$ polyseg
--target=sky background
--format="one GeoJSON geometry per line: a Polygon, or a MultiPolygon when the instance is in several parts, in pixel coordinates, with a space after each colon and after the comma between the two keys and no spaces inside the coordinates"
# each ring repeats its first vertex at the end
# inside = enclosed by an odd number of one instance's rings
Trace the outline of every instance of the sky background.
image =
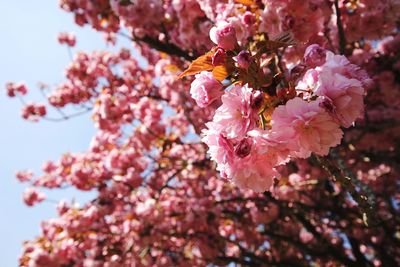
{"type": "MultiPolygon", "coordinates": [[[[44,82],[49,85],[54,85],[62,81],[65,66],[69,63],[69,58],[67,48],[58,44],[56,37],[59,31],[75,31],[78,40],[76,49],[88,51],[107,48],[102,35],[87,27],[81,28],[73,23],[73,16],[60,9],[56,0],[43,0],[39,1],[25,0],[12,1],[8,0],[0,0],[0,34],[1,38],[0,45],[0,171],[0,267],[17,267],[23,240],[31,239],[40,233],[40,221],[56,216],[55,203],[45,202],[32,208],[25,206],[22,200],[22,194],[27,185],[19,184],[14,175],[17,170],[30,169],[38,173],[43,162],[50,159],[56,160],[65,152],[77,152],[86,150],[95,130],[88,114],[63,122],[52,122],[42,121],[38,123],[33,123],[23,120],[20,115],[21,105],[17,99],[6,97],[4,86],[7,81],[25,81],[31,92],[25,99],[43,101],[39,93],[37,82],[44,82]]],[[[92,197],[90,193],[80,193],[73,190],[61,190],[48,193],[48,198],[55,200],[75,198],[79,201],[85,201],[92,197]]]]}

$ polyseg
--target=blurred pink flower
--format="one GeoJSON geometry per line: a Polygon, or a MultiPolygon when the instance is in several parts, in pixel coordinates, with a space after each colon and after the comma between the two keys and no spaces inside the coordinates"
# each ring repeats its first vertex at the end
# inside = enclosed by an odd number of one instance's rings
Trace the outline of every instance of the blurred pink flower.
{"type": "Polygon", "coordinates": [[[46,197],[44,194],[44,193],[38,191],[37,189],[31,187],[26,189],[23,195],[23,199],[26,204],[26,205],[31,206],[35,205],[35,204],[43,201],[46,197]]]}

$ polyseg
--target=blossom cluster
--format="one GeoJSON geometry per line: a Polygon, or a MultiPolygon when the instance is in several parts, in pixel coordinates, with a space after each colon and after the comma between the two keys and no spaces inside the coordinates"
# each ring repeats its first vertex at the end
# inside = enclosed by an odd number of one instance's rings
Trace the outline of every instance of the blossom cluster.
{"type": "Polygon", "coordinates": [[[25,119],[33,121],[37,121],[40,117],[44,117],[46,115],[47,111],[46,112],[46,107],[44,104],[36,103],[27,103],[22,109],[22,117],[25,119]]]}
{"type": "MultiPolygon", "coordinates": [[[[204,107],[215,101],[223,102],[216,110],[212,121],[206,124],[207,128],[203,132],[203,140],[209,147],[209,155],[217,164],[217,168],[222,176],[231,180],[241,188],[252,189],[259,192],[269,190],[273,183],[275,177],[280,177],[275,167],[286,163],[293,158],[308,158],[313,153],[322,156],[327,156],[330,148],[339,145],[343,136],[343,132],[340,127],[349,128],[362,114],[364,105],[363,100],[365,92],[364,86],[370,81],[367,74],[358,67],[352,64],[343,56],[337,55],[317,45],[312,45],[307,48],[303,61],[307,70],[295,87],[297,93],[289,100],[280,102],[268,110],[270,117],[269,125],[265,125],[265,111],[271,103],[266,102],[269,93],[257,88],[251,88],[249,84],[239,81],[229,87],[223,93],[223,85],[215,79],[211,72],[204,71],[197,75],[191,85],[190,93],[200,107],[204,107]]],[[[222,22],[210,30],[210,37],[219,47],[213,56],[213,61],[218,61],[222,54],[226,57],[226,51],[234,50],[238,46],[235,29],[230,23],[222,22]]],[[[238,68],[247,69],[251,63],[251,53],[243,49],[235,58],[238,68]]]]}
{"type": "Polygon", "coordinates": [[[28,90],[25,84],[23,83],[16,83],[10,82],[6,84],[7,95],[10,97],[14,97],[18,95],[26,95],[28,91],[28,90]]]}
{"type": "MultiPolygon", "coordinates": [[[[46,266],[227,266],[234,265],[257,266],[398,266],[400,262],[397,237],[399,213],[399,152],[400,110],[399,55],[400,39],[396,29],[396,1],[255,0],[235,1],[199,0],[91,0],[60,0],[61,7],[74,15],[77,25],[88,24],[105,36],[109,46],[128,36],[134,46],[110,51],[76,52],[65,71],[65,80],[53,88],[46,87],[47,108],[55,108],[68,119],[71,107],[90,112],[95,133],[86,151],[66,153],[59,158],[45,162],[39,172],[21,171],[15,176],[29,188],[24,194],[25,203],[31,206],[50,200],[41,192],[70,188],[88,193],[93,199],[79,205],[75,200],[61,200],[57,206],[58,216],[43,222],[38,236],[24,243],[19,266],[41,267],[46,266]],[[364,225],[364,210],[354,198],[349,197],[349,186],[334,179],[318,162],[323,159],[355,181],[356,190],[370,201],[379,224],[364,225]],[[344,40],[340,38],[338,21],[342,23],[344,40]],[[311,154],[325,155],[329,152],[329,157],[308,158],[311,154]],[[342,13],[339,17],[335,2],[342,13]],[[368,40],[385,36],[383,40],[368,40]],[[226,181],[222,175],[238,185],[226,181]],[[351,127],[359,116],[356,127],[351,127]]],[[[14,83],[7,86],[7,93],[24,101],[26,87],[14,83]]],[[[35,103],[28,113],[28,119],[39,119],[35,103]]]]}
{"type": "Polygon", "coordinates": [[[75,33],[61,32],[58,36],[58,42],[61,44],[65,44],[70,47],[72,47],[76,45],[76,38],[74,34],[75,33]]]}

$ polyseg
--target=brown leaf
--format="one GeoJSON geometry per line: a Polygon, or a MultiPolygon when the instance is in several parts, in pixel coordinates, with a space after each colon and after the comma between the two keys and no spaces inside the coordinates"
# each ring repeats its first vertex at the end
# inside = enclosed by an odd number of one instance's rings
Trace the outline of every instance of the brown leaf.
{"type": "Polygon", "coordinates": [[[239,3],[247,6],[251,6],[256,4],[254,0],[235,0],[236,3],[239,3]]]}
{"type": "Polygon", "coordinates": [[[169,65],[164,66],[164,70],[171,72],[175,72],[176,73],[180,71],[180,70],[176,65],[172,64],[167,64],[169,65]]]}
{"type": "Polygon", "coordinates": [[[294,38],[293,33],[290,31],[286,31],[277,35],[272,38],[273,41],[283,43],[287,45],[292,45],[296,44],[296,42],[294,38]]]}
{"type": "Polygon", "coordinates": [[[186,70],[178,76],[178,80],[186,76],[193,75],[194,75],[201,72],[202,71],[208,71],[213,69],[214,67],[212,64],[212,57],[215,51],[213,48],[212,50],[194,60],[186,70]]]}
{"type": "Polygon", "coordinates": [[[266,52],[273,51],[279,48],[284,47],[285,47],[296,44],[296,42],[291,31],[287,31],[279,34],[273,37],[272,39],[259,42],[258,47],[262,48],[262,52],[266,52]]]}
{"type": "Polygon", "coordinates": [[[273,51],[279,48],[287,46],[285,43],[277,41],[269,40],[267,40],[263,45],[265,50],[269,52],[269,51],[273,51]]]}
{"type": "Polygon", "coordinates": [[[212,73],[215,79],[219,80],[217,81],[222,81],[226,79],[229,75],[230,74],[228,70],[224,65],[219,65],[221,66],[216,66],[212,71],[212,73]]]}

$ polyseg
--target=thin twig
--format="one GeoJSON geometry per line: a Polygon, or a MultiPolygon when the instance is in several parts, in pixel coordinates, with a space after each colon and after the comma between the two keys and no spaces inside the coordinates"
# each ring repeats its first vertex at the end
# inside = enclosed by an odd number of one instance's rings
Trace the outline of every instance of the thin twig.
{"type": "Polygon", "coordinates": [[[74,117],[75,117],[86,114],[87,113],[91,111],[91,109],[90,108],[87,108],[87,109],[76,113],[70,114],[67,115],[63,113],[64,115],[64,117],[60,118],[42,117],[43,121],[44,120],[55,122],[65,121],[74,117]]]}

